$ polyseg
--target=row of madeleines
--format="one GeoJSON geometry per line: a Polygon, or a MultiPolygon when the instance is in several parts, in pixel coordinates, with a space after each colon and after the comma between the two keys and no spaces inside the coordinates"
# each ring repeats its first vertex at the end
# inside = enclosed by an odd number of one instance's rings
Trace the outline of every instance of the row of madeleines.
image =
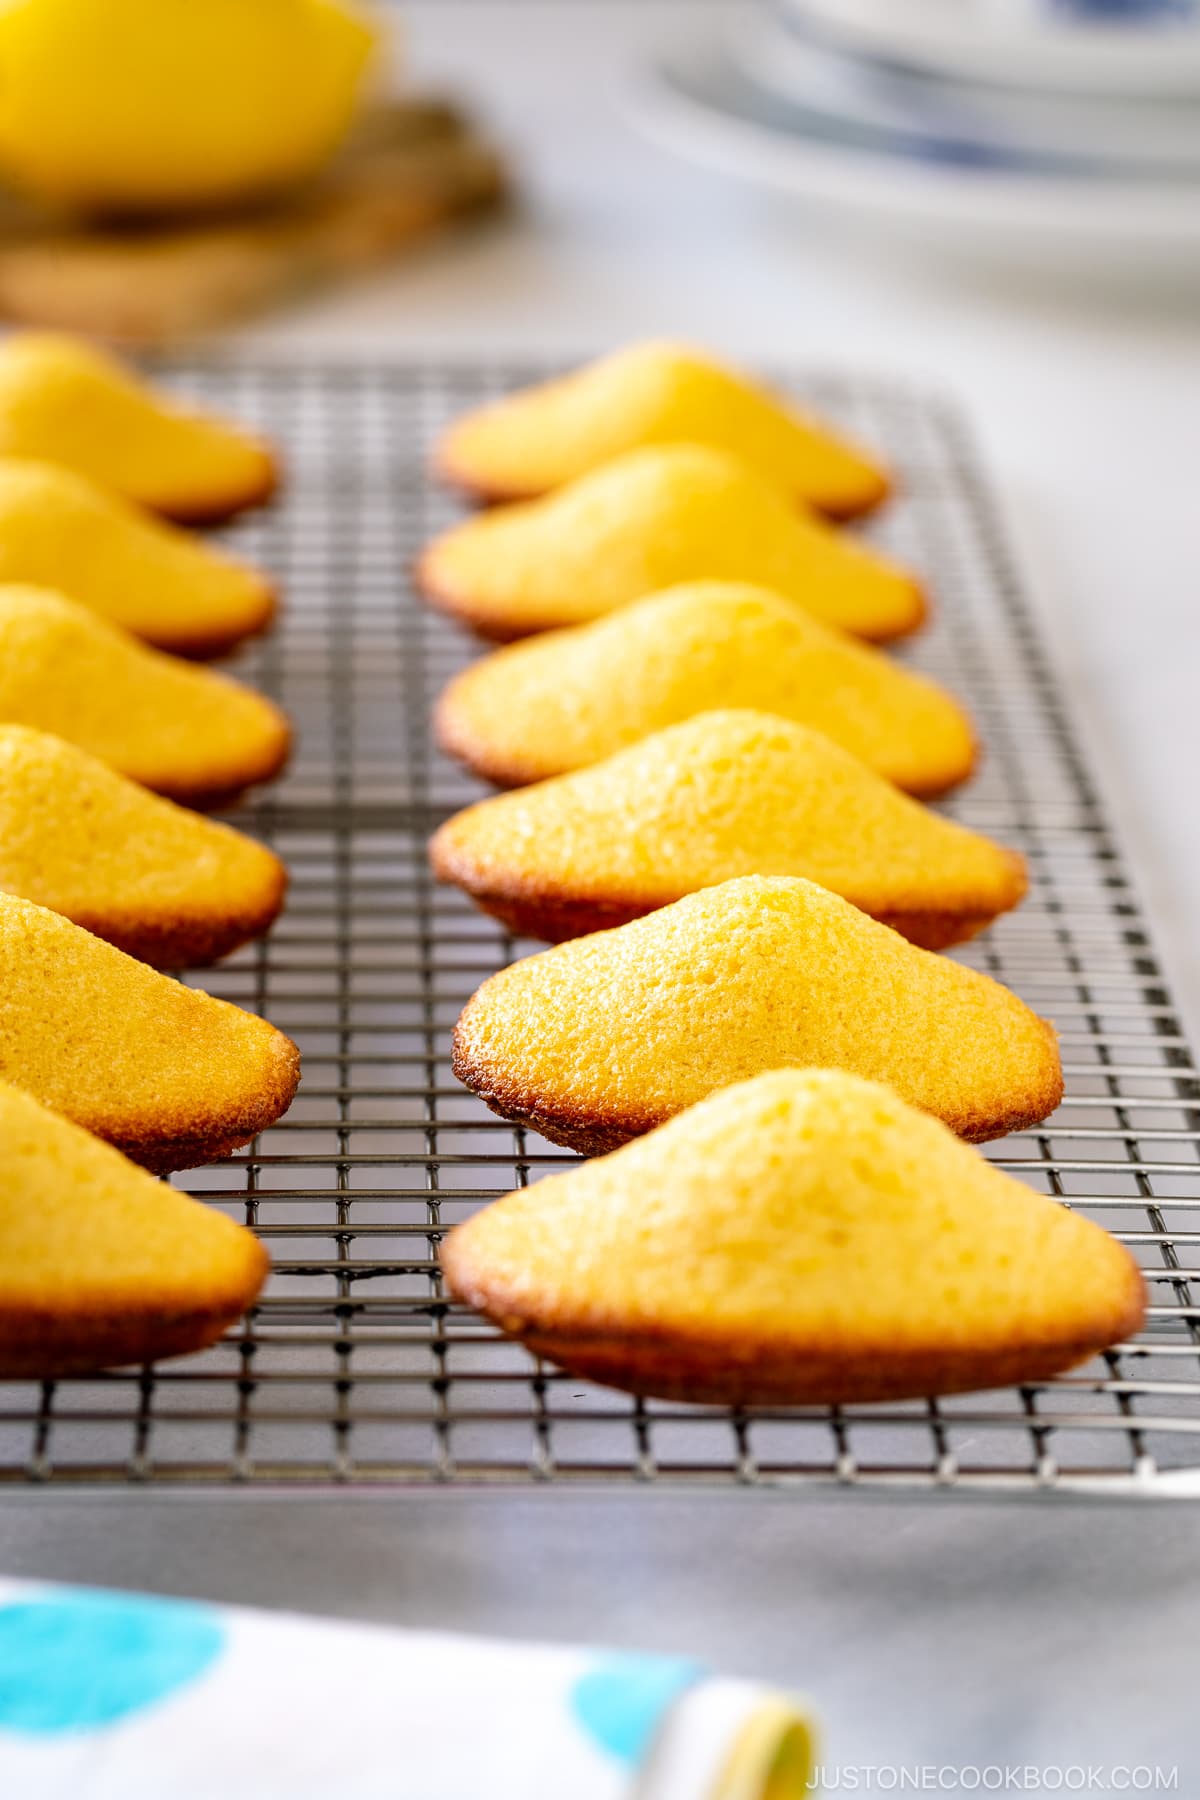
{"type": "Polygon", "coordinates": [[[441,474],[489,506],[431,543],[418,566],[425,596],[485,637],[506,644],[453,681],[438,706],[437,735],[448,752],[507,792],[458,813],[432,839],[432,867],[515,933],[554,944],[484,982],[454,1030],[454,1072],[499,1115],[598,1159],[502,1198],[448,1234],[440,1260],[451,1292],[566,1369],[643,1394],[743,1405],[864,1401],[1044,1379],[1137,1331],[1145,1313],[1144,1281],[1128,1252],[1099,1227],[1007,1176],[968,1146],[1045,1120],[1063,1096],[1055,1032],[996,981],[939,955],[1021,902],[1027,883],[1022,858],[920,804],[968,779],[978,755],[971,724],[950,694],[871,647],[919,629],[927,601],[913,574],[837,527],[884,502],[890,477],[870,454],[705,357],[674,345],[643,344],[459,420],[438,449],[441,474]]]}
{"type": "Polygon", "coordinates": [[[159,972],[216,961],[269,928],[283,905],[287,871],[265,847],[201,814],[280,772],[289,754],[289,723],[265,698],[201,664],[269,627],[276,603],[267,577],[180,527],[219,521],[271,497],[276,463],[268,446],[228,424],[179,407],[80,341],[40,334],[10,337],[0,349],[0,1375],[45,1378],[194,1350],[216,1339],[258,1297],[268,1265],[253,1233],[152,1176],[225,1157],[287,1111],[300,1078],[297,1048],[267,1022],[159,972]]]}

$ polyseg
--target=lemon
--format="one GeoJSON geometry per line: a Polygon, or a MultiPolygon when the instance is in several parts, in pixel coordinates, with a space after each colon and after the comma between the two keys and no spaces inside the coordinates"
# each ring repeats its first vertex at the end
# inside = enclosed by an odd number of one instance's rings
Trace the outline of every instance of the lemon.
{"type": "Polygon", "coordinates": [[[375,36],[362,14],[336,0],[6,0],[0,7],[0,167],[18,184],[60,205],[87,212],[139,214],[209,207],[267,193],[309,174],[326,160],[349,126],[375,36]]]}

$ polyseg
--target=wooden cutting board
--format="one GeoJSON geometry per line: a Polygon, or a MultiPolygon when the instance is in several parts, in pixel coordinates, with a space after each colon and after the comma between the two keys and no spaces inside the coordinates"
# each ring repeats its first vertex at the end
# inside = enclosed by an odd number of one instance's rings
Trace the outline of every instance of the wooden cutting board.
{"type": "Polygon", "coordinates": [[[42,213],[15,195],[0,191],[0,315],[18,323],[73,330],[131,345],[165,345],[277,305],[322,284],[380,265],[453,223],[499,204],[507,184],[501,159],[452,105],[438,99],[415,98],[375,104],[337,159],[313,185],[265,208],[196,222],[122,227],[76,225],[42,213]]]}

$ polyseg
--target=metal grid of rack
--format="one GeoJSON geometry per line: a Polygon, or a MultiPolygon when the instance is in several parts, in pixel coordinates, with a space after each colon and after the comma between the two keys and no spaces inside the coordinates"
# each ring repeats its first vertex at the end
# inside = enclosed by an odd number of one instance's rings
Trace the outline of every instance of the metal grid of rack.
{"type": "Polygon", "coordinates": [[[1063,714],[975,457],[953,412],[907,389],[852,379],[801,379],[796,388],[885,448],[903,474],[903,494],[878,533],[930,577],[938,621],[906,654],[965,697],[988,750],[982,773],[947,810],[1025,852],[1035,879],[1027,904],[959,954],[1013,987],[1061,1029],[1068,1098],[1051,1121],[986,1149],[993,1160],[1117,1232],[1145,1267],[1153,1305],[1144,1336],[1066,1378],[1033,1388],[904,1405],[730,1413],[627,1399],[543,1366],[442,1295],[435,1265],[439,1236],[476,1206],[573,1158],[493,1117],[451,1078],[448,1037],[459,1008],[480,979],[525,949],[428,876],[424,841],[437,822],[481,790],[434,752],[427,715],[441,683],[478,648],[415,601],[407,577],[419,545],[455,512],[424,474],[431,437],[452,414],[539,372],[523,366],[194,366],[173,371],[184,386],[257,422],[288,448],[291,481],[283,504],[233,535],[281,577],[288,605],[277,632],[242,658],[239,672],[279,698],[297,721],[301,744],[289,775],[238,815],[291,864],[291,904],[272,937],[195,979],[215,993],[265,1014],[301,1043],[306,1073],[292,1114],[240,1156],[181,1182],[257,1228],[274,1256],[274,1274],[257,1312],[211,1352],[153,1370],[47,1385],[0,1383],[0,1484],[700,1483],[761,1487],[827,1479],[852,1485],[1169,1487],[1200,1462],[1200,1340],[1190,1287],[1200,1235],[1200,1083],[1126,870],[1063,714]]]}

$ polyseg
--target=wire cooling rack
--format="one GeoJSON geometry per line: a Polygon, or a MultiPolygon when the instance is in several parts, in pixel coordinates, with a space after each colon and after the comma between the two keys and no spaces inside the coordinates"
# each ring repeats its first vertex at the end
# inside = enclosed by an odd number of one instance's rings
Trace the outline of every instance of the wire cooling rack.
{"type": "Polygon", "coordinates": [[[211,1352],[152,1370],[49,1385],[0,1384],[0,1482],[77,1484],[704,1483],[763,1487],[829,1479],[852,1485],[1186,1487],[1200,1458],[1200,1342],[1190,1286],[1200,1233],[1200,1085],[1127,872],[1065,718],[978,464],[954,413],[912,391],[853,379],[801,379],[796,388],[887,451],[903,474],[903,495],[878,532],[931,580],[938,622],[907,654],[967,699],[987,744],[984,770],[948,810],[1026,853],[1035,879],[1029,900],[961,955],[1013,987],[1061,1029],[1068,1099],[1050,1122],[987,1148],[995,1162],[1100,1221],[1130,1246],[1146,1271],[1153,1302],[1145,1335],[1066,1378],[1036,1387],[903,1405],[731,1413],[630,1399],[543,1366],[442,1295],[435,1266],[439,1237],[480,1203],[574,1159],[490,1114],[452,1079],[448,1036],[461,1005],[483,977],[523,950],[458,894],[433,887],[424,860],[428,832],[480,788],[436,755],[427,726],[432,699],[477,648],[414,600],[408,576],[420,544],[455,512],[424,475],[431,438],[453,414],[542,371],[510,367],[183,367],[183,386],[256,422],[287,447],[290,479],[284,503],[234,536],[281,577],[288,607],[275,634],[243,658],[239,672],[279,698],[299,725],[300,748],[287,778],[238,815],[291,864],[291,904],[272,937],[197,979],[213,992],[268,1016],[301,1044],[305,1079],[291,1115],[244,1154],[181,1182],[260,1231],[275,1261],[269,1289],[253,1317],[211,1352]]]}

